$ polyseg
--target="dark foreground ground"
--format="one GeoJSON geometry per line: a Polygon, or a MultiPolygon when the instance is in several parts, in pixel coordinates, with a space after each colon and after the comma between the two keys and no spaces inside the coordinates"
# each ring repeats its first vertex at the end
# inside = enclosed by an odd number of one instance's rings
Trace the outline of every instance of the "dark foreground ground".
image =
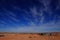
{"type": "Polygon", "coordinates": [[[60,40],[60,33],[53,33],[46,35],[48,34],[36,33],[1,33],[0,31],[0,40],[60,40]]]}

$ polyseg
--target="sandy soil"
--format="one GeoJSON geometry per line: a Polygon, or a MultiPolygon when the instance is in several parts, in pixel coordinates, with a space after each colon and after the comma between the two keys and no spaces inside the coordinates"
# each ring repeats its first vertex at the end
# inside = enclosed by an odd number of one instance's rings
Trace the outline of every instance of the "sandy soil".
{"type": "Polygon", "coordinates": [[[59,34],[58,32],[59,35],[54,35],[56,34],[49,36],[45,35],[33,34],[25,34],[13,33],[0,33],[0,40],[60,40],[60,32],[59,34]],[[1,35],[2,35],[2,36],[1,37],[1,35]]]}

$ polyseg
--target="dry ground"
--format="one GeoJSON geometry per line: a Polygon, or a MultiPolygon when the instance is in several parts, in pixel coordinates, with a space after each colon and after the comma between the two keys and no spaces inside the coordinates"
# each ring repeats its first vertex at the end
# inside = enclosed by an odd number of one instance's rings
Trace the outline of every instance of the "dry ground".
{"type": "Polygon", "coordinates": [[[24,34],[14,33],[0,33],[0,40],[60,40],[60,33],[57,33],[57,35],[48,36],[44,35],[34,34],[27,34],[29,33],[26,34],[22,33],[24,34]]]}

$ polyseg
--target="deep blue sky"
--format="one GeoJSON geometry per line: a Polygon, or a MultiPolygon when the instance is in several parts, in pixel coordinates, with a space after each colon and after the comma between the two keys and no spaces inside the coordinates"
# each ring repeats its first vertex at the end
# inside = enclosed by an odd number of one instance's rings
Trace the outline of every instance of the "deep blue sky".
{"type": "Polygon", "coordinates": [[[0,0],[0,32],[60,32],[60,0],[0,0]]]}

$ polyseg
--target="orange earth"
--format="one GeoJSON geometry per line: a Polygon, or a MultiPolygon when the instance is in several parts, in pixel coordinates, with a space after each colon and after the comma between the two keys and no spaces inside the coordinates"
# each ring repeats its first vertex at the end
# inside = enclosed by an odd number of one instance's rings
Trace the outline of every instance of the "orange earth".
{"type": "Polygon", "coordinates": [[[47,35],[41,35],[37,33],[24,33],[26,34],[22,33],[0,33],[0,40],[60,40],[60,33],[51,33],[53,34],[49,36],[47,35]]]}

